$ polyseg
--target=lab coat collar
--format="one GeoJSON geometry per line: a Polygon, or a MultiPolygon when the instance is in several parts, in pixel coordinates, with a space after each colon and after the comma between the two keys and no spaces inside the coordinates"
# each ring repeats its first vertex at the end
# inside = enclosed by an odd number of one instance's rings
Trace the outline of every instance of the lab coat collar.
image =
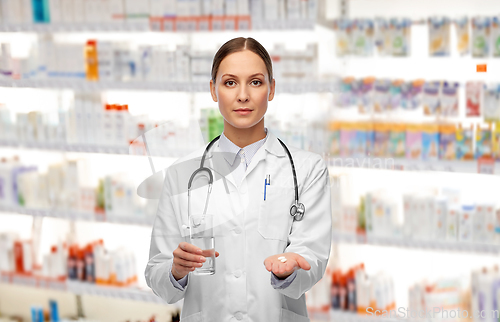
{"type": "Polygon", "coordinates": [[[285,151],[281,144],[276,136],[274,136],[272,132],[268,130],[268,137],[263,147],[268,152],[274,155],[279,157],[283,157],[286,156],[285,151]]]}
{"type": "MultiPolygon", "coordinates": [[[[253,158],[251,163],[244,176],[244,178],[256,167],[259,162],[266,158],[266,154],[269,153],[275,156],[280,157],[285,157],[286,153],[278,140],[276,136],[273,135],[271,131],[268,130],[268,136],[266,141],[253,158]]],[[[222,152],[218,143],[213,150],[219,153],[218,153],[207,156],[207,164],[206,166],[222,177],[230,182],[236,187],[238,187],[232,175],[226,175],[234,171],[236,165],[234,162],[232,167],[225,161],[225,159],[222,155],[226,154],[222,152]],[[214,167],[214,161],[217,166],[218,167],[214,167]],[[224,167],[225,168],[217,169],[220,167],[224,167]]]]}

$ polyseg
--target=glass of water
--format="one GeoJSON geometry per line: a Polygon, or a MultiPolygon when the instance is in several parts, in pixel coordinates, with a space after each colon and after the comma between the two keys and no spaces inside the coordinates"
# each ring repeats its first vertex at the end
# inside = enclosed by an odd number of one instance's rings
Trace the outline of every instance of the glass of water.
{"type": "Polygon", "coordinates": [[[206,259],[202,267],[197,267],[193,273],[196,275],[211,275],[215,274],[215,241],[213,233],[213,229],[214,215],[206,214],[204,215],[194,215],[190,216],[190,241],[194,246],[198,247],[202,250],[202,254],[206,259]]]}

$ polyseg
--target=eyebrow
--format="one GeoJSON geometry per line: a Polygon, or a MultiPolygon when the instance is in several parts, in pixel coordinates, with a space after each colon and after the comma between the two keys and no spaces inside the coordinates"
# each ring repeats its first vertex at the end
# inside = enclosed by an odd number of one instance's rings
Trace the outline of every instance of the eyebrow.
{"type": "MultiPolygon", "coordinates": [[[[222,78],[226,76],[236,78],[238,78],[238,76],[231,74],[226,74],[222,75],[222,78]]],[[[265,76],[261,73],[255,73],[257,74],[250,75],[249,79],[250,78],[257,76],[261,76],[263,77],[265,76]]]]}

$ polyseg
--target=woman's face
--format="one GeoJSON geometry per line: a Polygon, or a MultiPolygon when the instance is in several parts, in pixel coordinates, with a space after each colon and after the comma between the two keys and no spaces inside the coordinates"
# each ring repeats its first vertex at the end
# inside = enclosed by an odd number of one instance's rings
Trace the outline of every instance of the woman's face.
{"type": "Polygon", "coordinates": [[[213,100],[218,103],[220,111],[225,120],[225,127],[227,124],[239,129],[245,129],[253,127],[262,120],[267,110],[268,102],[272,100],[274,96],[274,90],[275,84],[274,80],[270,82],[264,61],[256,54],[248,50],[233,53],[225,57],[220,64],[214,85],[212,80],[210,83],[211,93],[213,100]]]}

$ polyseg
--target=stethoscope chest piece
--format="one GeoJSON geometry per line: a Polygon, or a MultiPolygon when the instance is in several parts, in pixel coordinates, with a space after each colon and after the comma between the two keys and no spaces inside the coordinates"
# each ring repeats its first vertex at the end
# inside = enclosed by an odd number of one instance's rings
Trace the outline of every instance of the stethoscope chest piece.
{"type": "Polygon", "coordinates": [[[290,214],[296,221],[300,221],[302,220],[305,213],[305,207],[303,203],[294,203],[290,208],[290,214]]]}

